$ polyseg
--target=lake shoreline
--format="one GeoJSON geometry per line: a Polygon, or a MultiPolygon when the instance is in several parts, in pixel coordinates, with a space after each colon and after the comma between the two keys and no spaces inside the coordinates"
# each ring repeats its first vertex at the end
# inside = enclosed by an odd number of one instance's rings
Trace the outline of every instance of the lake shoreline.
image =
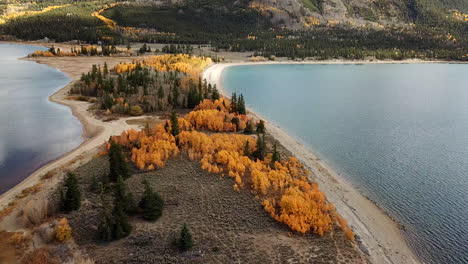
{"type": "MultiPolygon", "coordinates": [[[[359,247],[364,254],[368,255],[372,263],[422,263],[410,248],[399,227],[400,225],[373,201],[363,195],[315,154],[312,150],[291,136],[275,124],[249,109],[249,114],[256,118],[266,120],[267,131],[312,171],[314,178],[319,184],[320,189],[335,206],[340,214],[346,219],[353,230],[360,238],[359,247]]],[[[243,65],[303,64],[397,64],[403,62],[391,61],[381,61],[377,62],[365,61],[358,62],[352,61],[342,61],[312,62],[306,61],[304,62],[260,62],[256,63],[248,62],[225,63],[215,64],[204,70],[203,78],[212,84],[216,84],[220,93],[227,97],[230,96],[222,86],[222,75],[225,69],[229,67],[243,65]]],[[[411,60],[406,63],[422,63],[419,61],[411,60]]]]}
{"type": "MultiPolygon", "coordinates": [[[[99,147],[113,135],[120,135],[121,132],[131,128],[138,129],[138,125],[130,125],[125,121],[143,118],[146,116],[131,117],[121,118],[117,120],[109,122],[104,122],[95,118],[95,117],[88,109],[91,105],[91,103],[66,99],[72,86],[79,78],[82,72],[89,71],[90,67],[89,62],[81,64],[79,63],[69,63],[68,57],[60,57],[66,59],[59,64],[57,58],[31,58],[25,57],[18,60],[28,60],[36,63],[43,64],[62,72],[70,78],[70,82],[66,85],[62,87],[47,98],[49,101],[69,107],[74,115],[80,122],[82,126],[82,136],[84,140],[79,146],[51,161],[46,163],[16,185],[7,191],[0,195],[0,210],[4,209],[12,202],[26,189],[43,183],[42,178],[46,173],[59,169],[64,170],[61,174],[87,162],[99,152],[99,147]]],[[[0,230],[14,230],[14,223],[8,222],[0,226],[0,230]]],[[[51,188],[59,182],[61,177],[53,177],[50,182],[47,182],[47,187],[51,188]]],[[[109,58],[111,66],[125,59],[130,60],[130,58],[109,58]]],[[[84,57],[80,60],[87,60],[84,57]]],[[[98,59],[104,61],[103,59],[98,57],[98,59]]]]}

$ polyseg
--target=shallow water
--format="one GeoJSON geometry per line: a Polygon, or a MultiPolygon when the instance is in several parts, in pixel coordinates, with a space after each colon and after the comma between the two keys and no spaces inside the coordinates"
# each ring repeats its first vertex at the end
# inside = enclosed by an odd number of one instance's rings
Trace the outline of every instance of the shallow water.
{"type": "Polygon", "coordinates": [[[36,50],[45,48],[27,45],[5,44],[0,44],[0,155],[0,194],[10,189],[47,162],[55,159],[76,147],[82,142],[82,128],[80,123],[72,114],[69,108],[49,101],[48,97],[56,91],[67,84],[70,80],[66,75],[48,66],[29,61],[16,60],[36,50]]]}
{"type": "Polygon", "coordinates": [[[234,91],[245,95],[248,107],[274,122],[308,146],[363,193],[375,201],[395,218],[406,226],[405,234],[410,245],[425,263],[468,263],[468,65],[450,64],[384,64],[380,65],[275,65],[237,66],[226,69],[222,77],[223,87],[229,92],[234,91]]]}

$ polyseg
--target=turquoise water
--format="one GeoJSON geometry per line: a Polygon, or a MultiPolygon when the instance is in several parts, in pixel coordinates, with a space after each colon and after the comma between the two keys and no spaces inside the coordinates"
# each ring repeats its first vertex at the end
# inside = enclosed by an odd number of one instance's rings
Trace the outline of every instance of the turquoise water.
{"type": "Polygon", "coordinates": [[[80,122],[72,115],[71,110],[67,107],[48,101],[48,97],[56,91],[67,84],[70,80],[66,75],[50,67],[29,61],[16,60],[36,50],[45,48],[26,45],[0,44],[0,155],[0,194],[10,189],[43,165],[78,146],[82,141],[82,128],[80,122]]]}
{"type": "Polygon", "coordinates": [[[446,64],[385,64],[381,65],[275,65],[237,66],[226,69],[223,75],[223,86],[229,92],[243,93],[249,107],[274,122],[308,146],[363,193],[375,201],[391,215],[406,226],[405,234],[411,247],[425,263],[468,263],[468,65],[446,64]]]}

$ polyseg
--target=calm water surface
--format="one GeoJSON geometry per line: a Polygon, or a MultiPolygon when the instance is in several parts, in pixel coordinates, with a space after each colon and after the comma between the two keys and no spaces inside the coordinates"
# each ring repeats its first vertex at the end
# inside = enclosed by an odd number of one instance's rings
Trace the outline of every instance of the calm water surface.
{"type": "Polygon", "coordinates": [[[72,115],[71,110],[67,107],[48,101],[48,97],[56,91],[67,84],[70,80],[65,74],[47,66],[28,61],[16,60],[36,50],[45,48],[25,45],[0,44],[0,187],[0,194],[13,187],[41,166],[78,146],[82,141],[82,128],[80,122],[72,115]]]}
{"type": "Polygon", "coordinates": [[[244,93],[248,106],[279,125],[307,145],[365,194],[375,201],[407,227],[405,234],[410,244],[423,261],[430,263],[468,263],[468,65],[444,64],[406,64],[388,65],[281,65],[239,66],[228,68],[223,75],[223,85],[227,91],[244,93]]]}

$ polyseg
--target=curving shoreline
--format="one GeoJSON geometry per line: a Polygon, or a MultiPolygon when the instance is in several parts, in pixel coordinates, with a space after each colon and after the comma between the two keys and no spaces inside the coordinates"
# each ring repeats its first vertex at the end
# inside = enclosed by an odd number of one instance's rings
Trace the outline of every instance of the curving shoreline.
{"type": "MultiPolygon", "coordinates": [[[[119,134],[123,131],[132,128],[138,129],[139,125],[128,125],[127,120],[143,118],[145,116],[123,118],[109,122],[104,122],[97,119],[94,116],[88,109],[91,104],[87,102],[69,100],[65,99],[74,82],[79,79],[80,74],[85,71],[88,71],[91,66],[86,67],[89,62],[81,64],[71,63],[65,62],[66,66],[61,67],[54,58],[19,58],[33,61],[37,63],[45,64],[62,72],[70,78],[70,82],[48,97],[49,101],[70,107],[73,115],[81,122],[83,129],[82,136],[84,140],[79,146],[41,167],[18,184],[6,192],[0,195],[0,210],[4,208],[11,202],[25,189],[33,186],[41,182],[41,177],[48,172],[58,168],[62,168],[67,170],[80,165],[85,163],[97,154],[99,150],[98,147],[104,143],[110,136],[119,134]]],[[[49,187],[54,185],[58,181],[60,177],[54,177],[49,187]]],[[[113,61],[120,61],[125,58],[114,58],[113,61]]],[[[99,58],[103,63],[103,59],[99,58]]]]}
{"type": "MultiPolygon", "coordinates": [[[[335,206],[337,210],[347,221],[352,228],[355,234],[359,236],[361,240],[358,244],[362,252],[367,255],[372,263],[420,263],[420,262],[409,246],[397,224],[390,216],[373,202],[359,192],[348,182],[340,176],[311,150],[282,130],[279,126],[272,123],[258,114],[253,112],[249,109],[250,114],[255,117],[267,120],[266,125],[270,134],[292,153],[311,170],[314,180],[318,182],[320,189],[335,206]]],[[[269,62],[253,63],[247,62],[215,64],[211,66],[204,71],[203,78],[212,84],[216,84],[221,94],[225,96],[230,96],[223,88],[221,79],[224,69],[234,66],[241,65],[284,64],[333,64],[388,63],[400,63],[402,62],[387,61],[371,62],[367,61],[355,62],[338,61],[314,62],[269,62]]],[[[420,61],[411,61],[405,63],[420,63],[420,61]]]]}

